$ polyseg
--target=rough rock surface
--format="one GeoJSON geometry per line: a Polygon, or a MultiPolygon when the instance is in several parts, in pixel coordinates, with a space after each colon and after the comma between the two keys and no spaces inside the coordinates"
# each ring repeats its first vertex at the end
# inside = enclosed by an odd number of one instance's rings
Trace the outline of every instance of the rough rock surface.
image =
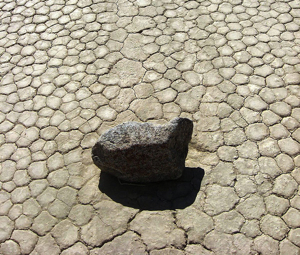
{"type": "Polygon", "coordinates": [[[188,144],[191,139],[193,129],[193,125],[192,121],[186,118],[175,118],[169,124],[163,125],[156,125],[149,123],[127,122],[110,129],[101,136],[95,145],[92,150],[92,157],[94,162],[102,171],[107,172],[117,177],[122,180],[130,182],[150,182],[176,179],[181,176],[185,166],[185,161],[188,151],[188,144]]]}

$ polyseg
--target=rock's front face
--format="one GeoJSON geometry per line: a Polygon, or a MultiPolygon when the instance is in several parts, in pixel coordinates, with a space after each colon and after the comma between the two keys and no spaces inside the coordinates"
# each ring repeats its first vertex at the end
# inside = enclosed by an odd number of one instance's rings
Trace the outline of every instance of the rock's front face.
{"type": "Polygon", "coordinates": [[[185,166],[185,161],[188,151],[188,143],[190,142],[193,130],[193,124],[191,120],[184,118],[176,118],[166,125],[156,125],[149,123],[128,122],[117,126],[109,130],[102,135],[92,149],[92,157],[95,164],[103,171],[111,174],[122,180],[129,182],[151,182],[176,179],[181,176],[185,166]]]}

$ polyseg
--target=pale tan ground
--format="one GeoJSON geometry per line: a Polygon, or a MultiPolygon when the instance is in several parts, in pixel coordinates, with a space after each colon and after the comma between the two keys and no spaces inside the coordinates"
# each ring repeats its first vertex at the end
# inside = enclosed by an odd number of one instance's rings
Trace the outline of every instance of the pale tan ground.
{"type": "Polygon", "coordinates": [[[190,1],[178,0],[139,0],[135,1],[61,0],[1,0],[0,5],[0,211],[0,254],[8,255],[23,254],[106,254],[177,254],[265,254],[300,255],[300,198],[299,194],[300,172],[300,31],[300,0],[227,0],[190,1]],[[100,170],[93,165],[90,155],[91,147],[105,130],[120,123],[131,120],[164,123],[177,116],[189,117],[194,123],[194,132],[187,163],[189,172],[178,182],[158,184],[150,187],[123,185],[102,175],[98,189],[100,170]],[[205,171],[200,190],[201,168],[205,171]]]}

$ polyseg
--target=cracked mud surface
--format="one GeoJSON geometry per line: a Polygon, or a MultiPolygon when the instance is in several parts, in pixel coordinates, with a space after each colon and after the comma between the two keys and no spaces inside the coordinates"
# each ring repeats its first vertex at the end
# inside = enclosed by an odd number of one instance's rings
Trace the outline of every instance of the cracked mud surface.
{"type": "Polygon", "coordinates": [[[300,5],[298,0],[210,0],[206,1],[162,0],[113,1],[83,0],[14,1],[2,0],[0,6],[0,254],[8,255],[27,254],[148,254],[152,255],[169,254],[175,255],[192,254],[300,254],[300,59],[300,5]],[[164,123],[178,116],[190,118],[194,123],[194,132],[184,175],[179,181],[145,186],[128,185],[103,174],[92,163],[90,151],[98,137],[109,128],[126,121],[150,121],[156,123],[164,123]]]}

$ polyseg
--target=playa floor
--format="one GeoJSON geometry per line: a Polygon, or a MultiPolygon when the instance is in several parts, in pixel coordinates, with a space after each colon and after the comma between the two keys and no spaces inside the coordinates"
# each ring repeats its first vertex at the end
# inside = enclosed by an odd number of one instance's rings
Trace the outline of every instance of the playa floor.
{"type": "Polygon", "coordinates": [[[196,1],[174,0],[14,0],[2,0],[0,4],[0,254],[7,255],[29,254],[97,255],[108,254],[190,255],[271,254],[300,255],[300,43],[300,0],[200,0],[196,1]],[[184,175],[176,181],[138,185],[124,183],[102,173],[92,162],[91,149],[101,134],[110,128],[127,121],[138,121],[164,124],[178,116],[190,118],[195,123],[184,175]]]}

